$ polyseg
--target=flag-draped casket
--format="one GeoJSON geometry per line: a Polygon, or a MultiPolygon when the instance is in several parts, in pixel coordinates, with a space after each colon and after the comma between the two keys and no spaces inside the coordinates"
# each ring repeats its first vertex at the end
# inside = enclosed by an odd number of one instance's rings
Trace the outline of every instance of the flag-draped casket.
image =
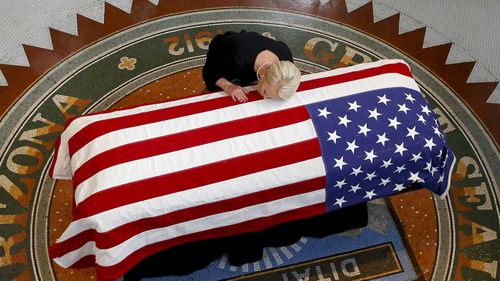
{"type": "Polygon", "coordinates": [[[72,179],[74,190],[73,220],[61,236],[49,249],[53,261],[64,267],[96,267],[99,280],[117,279],[143,258],[161,250],[187,242],[259,230],[284,222],[310,217],[358,203],[395,194],[413,184],[427,188],[444,197],[448,190],[451,172],[455,159],[447,144],[435,116],[413,79],[407,64],[399,60],[382,60],[376,62],[304,76],[295,96],[287,101],[264,100],[255,92],[251,92],[247,103],[237,103],[223,93],[212,93],[179,100],[81,116],[70,121],[58,140],[50,174],[55,179],[72,179]]]}

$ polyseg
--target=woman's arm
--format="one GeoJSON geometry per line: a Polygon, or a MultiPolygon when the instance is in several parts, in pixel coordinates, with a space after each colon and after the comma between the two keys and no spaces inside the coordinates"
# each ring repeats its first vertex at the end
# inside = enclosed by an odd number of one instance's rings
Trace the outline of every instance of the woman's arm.
{"type": "Polygon", "coordinates": [[[246,102],[248,99],[246,95],[248,92],[247,90],[240,86],[233,84],[227,80],[228,79],[222,77],[217,80],[215,84],[222,89],[230,96],[231,96],[233,100],[241,102],[246,102]]]}
{"type": "Polygon", "coordinates": [[[226,35],[218,35],[214,37],[209,46],[206,62],[203,68],[202,73],[203,78],[208,90],[213,91],[218,90],[218,88],[222,89],[236,101],[243,102],[247,101],[249,99],[245,96],[249,92],[242,87],[234,84],[229,81],[227,75],[234,75],[235,65],[234,57],[231,54],[233,44],[228,40],[226,35]]]}

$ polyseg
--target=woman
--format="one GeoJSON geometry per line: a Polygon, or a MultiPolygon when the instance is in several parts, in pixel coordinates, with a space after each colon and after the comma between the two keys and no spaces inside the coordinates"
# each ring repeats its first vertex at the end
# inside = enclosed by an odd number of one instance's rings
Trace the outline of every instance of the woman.
{"type": "Polygon", "coordinates": [[[247,101],[248,91],[242,87],[257,83],[257,90],[264,98],[279,99],[288,99],[294,94],[300,82],[300,72],[294,64],[291,52],[286,44],[260,35],[254,32],[247,32],[243,30],[239,33],[230,31],[214,37],[209,46],[206,63],[203,69],[203,78],[208,90],[213,91],[222,89],[236,101],[243,102],[247,101]]]}

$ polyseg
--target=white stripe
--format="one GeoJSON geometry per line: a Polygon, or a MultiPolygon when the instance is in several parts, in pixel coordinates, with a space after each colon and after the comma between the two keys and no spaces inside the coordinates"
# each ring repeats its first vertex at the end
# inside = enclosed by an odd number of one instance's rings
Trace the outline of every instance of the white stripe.
{"type": "MultiPolygon", "coordinates": [[[[95,116],[86,116],[78,118],[72,122],[68,128],[62,133],[54,171],[54,178],[70,179],[72,174],[71,168],[69,165],[70,160],[68,150],[67,143],[72,136],[90,123],[100,120],[108,119],[140,112],[150,111],[182,104],[186,104],[202,100],[207,100],[225,95],[221,93],[214,93],[214,94],[199,96],[182,100],[163,103],[126,110],[122,110],[104,114],[99,114],[95,116]]],[[[342,68],[320,73],[301,76],[301,81],[307,81],[324,77],[333,76],[355,71],[373,68],[388,64],[401,63],[405,63],[399,60],[382,60],[376,62],[358,65],[351,67],[342,68]]],[[[401,84],[391,83],[384,87],[407,87],[418,90],[418,87],[413,79],[405,76],[401,84]]],[[[298,103],[277,101],[281,104],[287,104],[289,109],[293,105],[303,105],[318,101],[311,101],[307,103],[304,99],[302,102],[298,103]]],[[[358,90],[362,92],[382,88],[382,86],[374,88],[359,85],[358,90]]],[[[253,102],[244,104],[238,105],[238,110],[252,104],[261,102],[253,102]]],[[[377,84],[378,78],[385,75],[377,75],[374,83],[370,84],[377,84]]],[[[403,76],[391,72],[390,76],[403,76]]],[[[332,98],[331,93],[322,99],[332,98]]],[[[336,88],[338,88],[347,83],[336,85],[336,88]]],[[[273,102],[265,101],[264,104],[273,104],[273,102]]],[[[357,92],[345,93],[345,95],[354,94],[357,92]]],[[[169,134],[170,130],[162,133],[169,134]]],[[[271,110],[274,106],[269,106],[271,110]]],[[[134,141],[140,141],[140,138],[134,141]]],[[[236,115],[233,120],[237,119],[236,115]]],[[[360,81],[356,79],[354,82],[360,81]]],[[[301,95],[293,95],[296,97],[301,95]]]]}
{"type": "Polygon", "coordinates": [[[276,111],[309,104],[333,98],[337,98],[368,91],[387,88],[406,86],[408,88],[419,91],[418,86],[412,78],[397,74],[391,73],[329,86],[303,91],[297,94],[291,99],[287,101],[260,100],[258,101],[240,104],[227,108],[185,116],[161,122],[147,124],[108,133],[93,140],[83,147],[72,156],[71,163],[72,170],[75,171],[88,160],[100,153],[123,145],[194,129],[221,123],[259,115],[276,111]]]}
{"type": "Polygon", "coordinates": [[[89,229],[94,229],[98,232],[103,233],[136,220],[163,215],[174,211],[237,197],[285,185],[325,176],[326,174],[322,157],[318,157],[284,166],[266,170],[259,172],[183,191],[130,204],[105,211],[92,216],[80,219],[72,222],[57,241],[59,243],[89,229]]]}
{"type": "Polygon", "coordinates": [[[64,268],[68,268],[70,267],[76,262],[85,256],[81,254],[86,253],[91,254],[95,252],[96,252],[97,248],[96,249],[94,241],[90,241],[78,249],[72,251],[67,253],[63,256],[59,257],[53,259],[57,264],[64,268]]]}
{"type": "Polygon", "coordinates": [[[137,234],[126,241],[114,247],[107,249],[97,249],[93,251],[87,247],[71,252],[71,256],[65,255],[60,257],[56,262],[64,261],[64,264],[73,264],[86,255],[96,254],[96,263],[102,266],[112,266],[119,263],[125,258],[136,251],[145,246],[177,237],[210,229],[232,225],[258,218],[266,217],[292,210],[325,202],[325,189],[320,189],[315,191],[288,197],[281,199],[247,207],[229,212],[221,213],[197,219],[162,228],[154,229],[137,234]],[[78,253],[78,256],[73,253],[78,253]]]}
{"type": "Polygon", "coordinates": [[[255,133],[236,137],[192,147],[146,158],[140,159],[119,164],[100,171],[78,185],[75,190],[75,201],[77,205],[94,193],[125,184],[167,174],[240,156],[258,152],[307,140],[317,138],[316,133],[311,120],[306,121],[255,133]]]}

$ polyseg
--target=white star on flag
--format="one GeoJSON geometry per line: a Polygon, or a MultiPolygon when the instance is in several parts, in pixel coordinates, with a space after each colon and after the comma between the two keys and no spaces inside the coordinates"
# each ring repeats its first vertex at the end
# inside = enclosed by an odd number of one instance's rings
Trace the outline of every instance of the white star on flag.
{"type": "Polygon", "coordinates": [[[333,186],[335,187],[339,187],[337,188],[341,189],[343,185],[346,185],[345,180],[344,178],[342,181],[336,181],[336,185],[333,186]]]}
{"type": "Polygon", "coordinates": [[[385,148],[385,142],[391,140],[387,138],[386,137],[386,133],[385,133],[381,135],[378,135],[377,133],[378,141],[375,143],[382,143],[382,144],[385,148]]]}
{"type": "Polygon", "coordinates": [[[342,116],[344,117],[338,117],[340,121],[338,124],[338,125],[342,125],[341,124],[345,126],[346,127],[348,127],[348,123],[349,123],[352,121],[348,119],[347,116],[347,115],[342,116]]]}
{"type": "Polygon", "coordinates": [[[375,172],[371,173],[367,173],[367,176],[363,179],[365,180],[369,180],[370,182],[373,178],[377,177],[377,176],[375,172]]]}
{"type": "Polygon", "coordinates": [[[366,158],[365,156],[364,160],[370,160],[371,163],[373,163],[373,159],[379,156],[375,155],[373,148],[370,152],[366,151],[365,150],[366,158]]]}
{"type": "Polygon", "coordinates": [[[432,166],[432,161],[428,161],[430,162],[426,162],[426,167],[423,169],[426,170],[430,172],[431,172],[432,166]]]}
{"type": "Polygon", "coordinates": [[[428,139],[424,138],[426,142],[426,145],[425,143],[424,147],[428,147],[431,152],[432,148],[432,147],[436,146],[434,142],[433,143],[433,138],[428,139]]]}
{"type": "Polygon", "coordinates": [[[334,205],[339,205],[339,207],[342,207],[342,204],[348,202],[345,200],[344,199],[345,196],[344,196],[340,198],[336,198],[336,203],[335,201],[334,205]]]}
{"type": "Polygon", "coordinates": [[[404,170],[406,170],[405,165],[401,166],[397,166],[397,167],[395,172],[400,173],[404,170]]]}
{"type": "Polygon", "coordinates": [[[421,152],[417,153],[419,154],[413,154],[412,152],[412,156],[413,156],[411,160],[409,161],[414,161],[415,163],[419,160],[424,158],[421,156],[421,152]]]}
{"type": "Polygon", "coordinates": [[[354,175],[357,176],[358,174],[364,172],[361,170],[361,166],[357,167],[359,168],[352,168],[352,173],[351,171],[350,175],[354,175]]]}
{"type": "Polygon", "coordinates": [[[436,167],[432,167],[431,174],[433,176],[435,172],[439,171],[438,170],[436,167]]]}
{"type": "Polygon", "coordinates": [[[367,123],[364,123],[366,124],[362,126],[358,125],[358,126],[360,129],[358,133],[359,134],[364,134],[365,138],[366,137],[368,132],[372,130],[367,127],[367,123]]]}
{"type": "Polygon", "coordinates": [[[395,117],[392,119],[388,118],[388,119],[390,122],[389,127],[394,127],[397,131],[397,126],[401,124],[402,123],[398,122],[397,117],[395,117]]]}
{"type": "Polygon", "coordinates": [[[405,106],[407,105],[403,103],[402,105],[398,104],[399,109],[398,112],[403,111],[406,115],[407,113],[407,111],[411,110],[405,106]]]}
{"type": "Polygon", "coordinates": [[[379,186],[381,185],[386,186],[390,181],[390,177],[385,178],[387,179],[381,178],[381,184],[380,182],[379,186]]]}
{"type": "Polygon", "coordinates": [[[442,183],[444,179],[444,175],[440,175],[438,182],[438,183],[442,183]]]}
{"type": "Polygon", "coordinates": [[[359,185],[359,184],[355,185],[351,185],[351,190],[350,188],[349,192],[353,192],[355,194],[357,190],[360,190],[361,188],[359,185]]]}
{"type": "Polygon", "coordinates": [[[419,116],[418,121],[419,121],[423,123],[423,124],[427,124],[425,123],[427,122],[423,116],[424,115],[417,114],[418,118],[419,116]]]}
{"type": "Polygon", "coordinates": [[[413,173],[414,172],[410,172],[410,178],[408,178],[409,181],[416,182],[424,182],[419,176],[419,172],[413,173]]]}
{"type": "Polygon", "coordinates": [[[415,99],[413,98],[411,94],[409,94],[405,93],[406,97],[406,100],[408,100],[412,102],[410,103],[414,103],[415,99]]]}
{"type": "Polygon", "coordinates": [[[321,116],[325,118],[325,119],[329,118],[327,116],[332,113],[328,111],[327,108],[327,107],[322,108],[324,109],[318,109],[319,113],[320,112],[318,116],[321,116]]]}
{"type": "Polygon", "coordinates": [[[342,137],[338,136],[336,130],[332,133],[328,132],[327,132],[329,136],[328,141],[332,141],[336,144],[337,139],[341,138],[342,137]]]}
{"type": "Polygon", "coordinates": [[[383,165],[379,166],[382,167],[383,167],[387,169],[389,166],[393,165],[392,160],[393,159],[389,159],[388,161],[383,160],[383,165]]]}
{"type": "Polygon", "coordinates": [[[386,98],[386,97],[385,93],[382,97],[378,96],[379,100],[378,104],[379,103],[384,103],[384,105],[387,105],[387,102],[391,101],[390,99],[386,98]]]}
{"type": "Polygon", "coordinates": [[[353,155],[354,153],[356,148],[358,148],[360,147],[356,145],[356,140],[351,141],[353,142],[346,142],[348,146],[348,149],[347,147],[346,151],[348,150],[352,151],[353,155]]]}
{"type": "Polygon", "coordinates": [[[335,159],[334,157],[334,161],[337,163],[333,166],[336,167],[337,167],[341,170],[343,169],[341,168],[345,165],[347,165],[347,163],[343,161],[343,156],[339,159],[335,159]]]}
{"type": "Polygon", "coordinates": [[[395,145],[397,149],[396,148],[395,153],[400,153],[401,157],[403,155],[404,151],[408,151],[407,150],[404,146],[404,142],[403,142],[399,145],[395,144],[395,145]]]}
{"type": "Polygon", "coordinates": [[[349,106],[349,110],[353,110],[357,112],[357,109],[361,107],[361,105],[360,107],[357,103],[357,101],[352,102],[354,103],[349,103],[348,101],[348,103],[350,107],[349,106]]]}
{"type": "Polygon", "coordinates": [[[410,137],[414,140],[416,135],[420,135],[419,134],[416,130],[416,126],[414,126],[414,127],[410,129],[411,128],[407,128],[408,132],[409,133],[405,136],[410,137]]]}
{"type": "Polygon", "coordinates": [[[369,198],[371,201],[373,197],[377,195],[377,194],[374,193],[374,189],[370,190],[372,191],[366,191],[365,190],[366,194],[363,198],[369,198]]]}
{"type": "Polygon", "coordinates": [[[370,113],[369,118],[373,118],[378,121],[378,116],[383,115],[379,113],[378,114],[377,108],[374,108],[373,112],[372,110],[368,110],[370,113]]]}
{"type": "Polygon", "coordinates": [[[406,187],[402,184],[395,184],[395,188],[392,190],[397,191],[401,191],[405,189],[406,187]]]}
{"type": "Polygon", "coordinates": [[[428,107],[427,105],[423,106],[421,104],[422,112],[424,113],[428,116],[431,112],[428,107]]]}
{"type": "Polygon", "coordinates": [[[443,135],[440,131],[438,127],[433,127],[435,126],[431,127],[434,129],[434,133],[440,137],[443,137],[443,135]]]}

